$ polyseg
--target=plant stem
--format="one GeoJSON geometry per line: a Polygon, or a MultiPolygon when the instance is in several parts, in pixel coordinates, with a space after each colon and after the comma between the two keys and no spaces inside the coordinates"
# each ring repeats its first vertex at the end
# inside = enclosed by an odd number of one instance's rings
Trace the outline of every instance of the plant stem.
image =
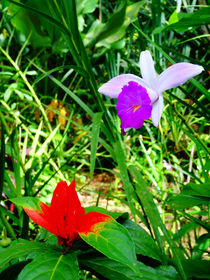
{"type": "Polygon", "coordinates": [[[3,212],[1,206],[0,209],[0,217],[2,221],[2,222],[6,229],[8,234],[9,234],[12,239],[16,239],[16,236],[14,231],[12,227],[7,220],[3,212]]]}

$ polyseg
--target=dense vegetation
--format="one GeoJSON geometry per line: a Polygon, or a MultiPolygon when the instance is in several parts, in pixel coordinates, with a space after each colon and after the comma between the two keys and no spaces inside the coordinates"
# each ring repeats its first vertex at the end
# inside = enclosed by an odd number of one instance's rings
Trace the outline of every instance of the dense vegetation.
{"type": "Polygon", "coordinates": [[[182,1],[72,0],[2,0],[0,4],[0,131],[1,138],[0,167],[0,279],[126,279],[210,279],[209,268],[209,257],[210,227],[209,222],[210,186],[208,177],[210,168],[209,153],[209,91],[207,86],[209,81],[209,41],[210,7],[203,1],[182,1]],[[146,120],[140,129],[131,129],[122,135],[120,127],[121,122],[116,109],[117,100],[100,94],[97,89],[117,75],[129,73],[142,77],[139,67],[139,54],[148,49],[155,63],[155,70],[159,74],[174,63],[186,62],[202,66],[205,70],[182,85],[164,92],[164,107],[159,126],[153,126],[151,119],[146,120]],[[99,233],[93,231],[90,236],[78,231],[81,238],[77,238],[70,247],[57,242],[56,236],[31,221],[23,208],[38,209],[39,200],[49,205],[57,183],[63,180],[69,183],[74,179],[85,212],[95,211],[106,214],[116,219],[117,223],[105,222],[104,227],[99,228],[99,233]]]}

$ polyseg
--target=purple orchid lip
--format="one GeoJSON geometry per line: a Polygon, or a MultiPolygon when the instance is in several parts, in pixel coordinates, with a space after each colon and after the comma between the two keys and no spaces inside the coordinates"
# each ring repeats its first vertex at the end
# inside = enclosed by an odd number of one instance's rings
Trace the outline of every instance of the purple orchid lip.
{"type": "Polygon", "coordinates": [[[130,81],[128,84],[123,87],[118,97],[118,101],[116,106],[118,113],[118,115],[121,120],[121,129],[124,134],[124,130],[128,128],[133,128],[137,129],[141,128],[145,120],[150,118],[152,109],[151,100],[145,88],[137,83],[138,82],[130,81]]]}

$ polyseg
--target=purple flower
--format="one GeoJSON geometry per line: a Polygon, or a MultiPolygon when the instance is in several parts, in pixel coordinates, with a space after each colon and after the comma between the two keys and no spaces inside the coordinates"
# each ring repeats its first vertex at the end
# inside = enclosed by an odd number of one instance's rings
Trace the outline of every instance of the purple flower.
{"type": "Polygon", "coordinates": [[[118,98],[118,102],[116,107],[121,121],[121,125],[122,133],[130,128],[139,129],[143,124],[145,119],[149,119],[151,115],[154,126],[158,126],[163,109],[163,92],[180,85],[184,83],[191,78],[199,74],[204,70],[202,66],[184,62],[175,64],[169,67],[158,76],[156,74],[152,57],[148,50],[141,52],[139,64],[143,79],[133,74],[123,74],[113,78],[98,89],[99,93],[106,95],[112,98],[118,98]]]}
{"type": "Polygon", "coordinates": [[[124,128],[125,129],[133,127],[133,128],[137,129],[141,128],[144,122],[144,120],[150,118],[152,109],[151,101],[147,92],[145,88],[140,85],[136,82],[131,81],[127,83],[129,84],[123,87],[121,92],[118,97],[118,102],[116,107],[118,112],[118,115],[121,120],[121,128],[122,134],[125,134],[124,128]]]}

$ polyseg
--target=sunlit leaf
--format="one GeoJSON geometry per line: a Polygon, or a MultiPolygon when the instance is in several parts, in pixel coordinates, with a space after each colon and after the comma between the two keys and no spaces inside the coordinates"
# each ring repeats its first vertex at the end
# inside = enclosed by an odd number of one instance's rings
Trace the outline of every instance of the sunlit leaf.
{"type": "Polygon", "coordinates": [[[96,233],[92,232],[85,234],[84,233],[80,234],[81,238],[86,242],[97,250],[105,255],[109,258],[117,261],[127,265],[133,270],[139,273],[136,264],[137,260],[136,259],[135,249],[134,244],[127,230],[121,225],[114,221],[107,223],[101,223],[100,227],[96,233]]]}

